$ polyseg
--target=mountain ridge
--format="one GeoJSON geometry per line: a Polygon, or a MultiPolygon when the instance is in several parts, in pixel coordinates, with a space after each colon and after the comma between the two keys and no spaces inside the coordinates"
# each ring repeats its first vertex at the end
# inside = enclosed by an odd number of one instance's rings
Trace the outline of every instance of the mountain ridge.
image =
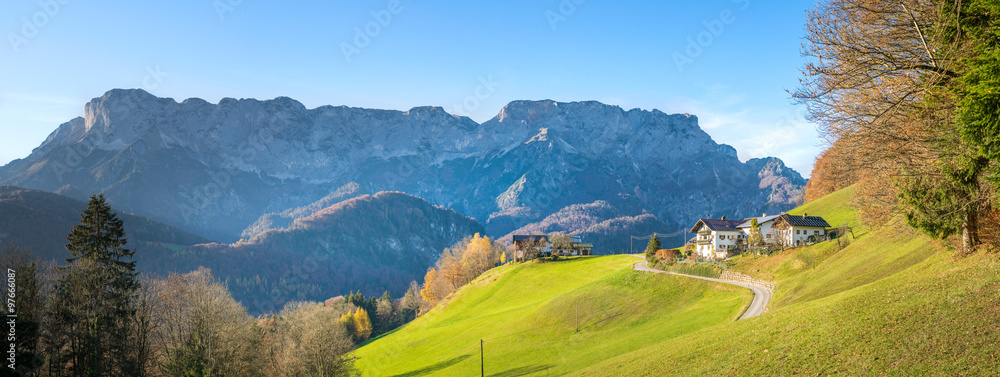
{"type": "Polygon", "coordinates": [[[403,191],[483,221],[491,235],[499,237],[573,205],[605,200],[629,217],[649,213],[672,229],[708,212],[745,216],[794,208],[806,180],[786,166],[740,162],[733,147],[716,143],[698,125],[697,116],[624,108],[599,102],[511,101],[493,119],[480,123],[435,106],[415,107],[407,111],[370,109],[328,105],[309,109],[288,96],[267,100],[223,98],[217,105],[193,97],[180,102],[154,96],[140,89],[115,89],[85,105],[85,114],[59,126],[31,155],[0,167],[0,183],[71,193],[102,192],[122,204],[124,210],[149,216],[165,223],[221,241],[235,242],[262,216],[311,204],[353,181],[366,192],[403,191]]]}

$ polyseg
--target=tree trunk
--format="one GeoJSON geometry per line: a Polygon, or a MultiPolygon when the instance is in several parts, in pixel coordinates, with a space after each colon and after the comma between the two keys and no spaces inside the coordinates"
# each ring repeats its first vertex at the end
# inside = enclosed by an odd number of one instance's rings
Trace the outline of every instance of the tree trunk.
{"type": "Polygon", "coordinates": [[[971,211],[966,214],[965,221],[962,225],[962,239],[963,255],[968,255],[974,252],[975,249],[979,242],[978,229],[978,215],[976,211],[971,211]]]}

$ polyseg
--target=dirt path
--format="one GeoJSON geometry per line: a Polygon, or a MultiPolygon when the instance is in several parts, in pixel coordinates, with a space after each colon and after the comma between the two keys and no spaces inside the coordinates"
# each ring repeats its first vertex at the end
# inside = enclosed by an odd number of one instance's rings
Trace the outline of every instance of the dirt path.
{"type": "Polygon", "coordinates": [[[773,293],[768,289],[761,287],[724,280],[691,275],[682,274],[652,269],[647,266],[647,262],[636,262],[633,266],[634,270],[656,273],[663,273],[677,275],[692,278],[705,280],[743,287],[749,289],[753,292],[754,296],[753,300],[750,305],[739,320],[755,317],[761,315],[769,303],[773,293]]]}

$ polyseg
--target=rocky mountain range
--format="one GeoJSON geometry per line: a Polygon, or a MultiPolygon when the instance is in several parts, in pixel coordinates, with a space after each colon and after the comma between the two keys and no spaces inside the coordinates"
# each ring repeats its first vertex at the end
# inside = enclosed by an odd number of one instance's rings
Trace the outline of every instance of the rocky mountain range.
{"type": "MultiPolygon", "coordinates": [[[[285,96],[266,101],[225,98],[216,105],[194,97],[180,102],[138,90],[113,90],[85,105],[84,116],[61,125],[29,156],[0,167],[0,182],[81,197],[101,191],[120,208],[224,243],[251,238],[267,230],[282,228],[320,208],[368,193],[399,190],[481,221],[490,235],[501,237],[519,229],[538,229],[551,215],[576,211],[595,203],[605,210],[584,225],[589,228],[611,220],[627,234],[636,231],[673,232],[704,215],[745,217],[792,208],[800,199],[806,180],[775,158],[739,161],[734,148],[714,142],[699,126],[696,116],[616,107],[596,102],[514,101],[505,106],[496,117],[481,124],[466,117],[454,116],[437,107],[421,107],[400,111],[327,106],[311,109],[285,96]]],[[[580,227],[564,227],[566,231],[584,231],[580,227]]]]}

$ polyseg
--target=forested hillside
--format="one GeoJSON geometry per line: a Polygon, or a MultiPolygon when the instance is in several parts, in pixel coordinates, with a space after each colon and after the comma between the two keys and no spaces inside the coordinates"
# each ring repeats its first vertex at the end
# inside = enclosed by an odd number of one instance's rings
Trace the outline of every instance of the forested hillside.
{"type": "Polygon", "coordinates": [[[232,244],[211,243],[185,248],[150,263],[152,271],[161,273],[190,271],[202,266],[210,268],[215,276],[228,282],[233,295],[253,313],[278,312],[286,302],[298,300],[320,301],[357,290],[369,296],[378,296],[387,290],[395,297],[402,297],[412,281],[420,280],[442,251],[467,236],[484,232],[482,225],[474,220],[450,210],[435,206],[424,200],[401,193],[383,192],[373,195],[366,195],[338,203],[297,220],[289,228],[269,230],[252,239],[232,244]]]}

